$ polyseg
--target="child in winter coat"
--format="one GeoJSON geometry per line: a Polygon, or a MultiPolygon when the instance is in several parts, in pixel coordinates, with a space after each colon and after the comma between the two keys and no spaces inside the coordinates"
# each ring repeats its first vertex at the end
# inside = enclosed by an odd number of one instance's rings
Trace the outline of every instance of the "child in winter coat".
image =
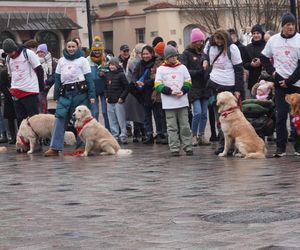
{"type": "Polygon", "coordinates": [[[123,70],[119,62],[118,58],[112,57],[109,64],[109,71],[106,76],[107,80],[106,85],[105,96],[107,104],[108,117],[109,121],[110,127],[111,132],[114,137],[123,144],[127,144],[127,138],[125,105],[124,102],[127,96],[129,89],[129,85],[127,79],[123,70]]]}
{"type": "Polygon", "coordinates": [[[178,53],[176,49],[170,45],[165,47],[164,52],[165,61],[157,70],[155,81],[155,90],[161,92],[162,105],[166,113],[166,118],[169,141],[169,146],[172,156],[180,156],[180,146],[182,145],[183,149],[186,153],[186,155],[193,155],[192,142],[192,137],[190,127],[188,120],[188,109],[189,103],[187,94],[191,86],[191,77],[186,67],[177,60],[177,55],[178,53]]]}

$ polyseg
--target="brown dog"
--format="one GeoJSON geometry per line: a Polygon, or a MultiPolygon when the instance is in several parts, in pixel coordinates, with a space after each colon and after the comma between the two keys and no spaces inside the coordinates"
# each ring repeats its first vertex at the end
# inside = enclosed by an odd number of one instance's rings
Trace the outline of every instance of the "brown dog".
{"type": "Polygon", "coordinates": [[[287,94],[285,97],[286,102],[290,104],[291,110],[291,115],[294,116],[293,121],[297,134],[300,135],[300,94],[296,93],[292,94],[287,94]]]}
{"type": "Polygon", "coordinates": [[[265,158],[266,152],[267,152],[264,141],[257,135],[255,130],[249,122],[244,116],[237,105],[237,100],[231,92],[226,91],[218,94],[217,99],[217,105],[219,110],[221,127],[224,134],[225,142],[224,147],[224,151],[218,155],[221,156],[226,156],[233,142],[235,143],[235,147],[239,154],[235,154],[236,157],[253,158],[265,158]]]}
{"type": "Polygon", "coordinates": [[[104,154],[115,155],[113,154],[122,155],[129,155],[133,152],[131,150],[121,149],[118,143],[108,130],[93,118],[89,109],[83,105],[79,105],[75,110],[73,116],[75,119],[75,127],[79,136],[85,144],[85,150],[82,156],[87,156],[91,151],[96,152],[104,154]]]}

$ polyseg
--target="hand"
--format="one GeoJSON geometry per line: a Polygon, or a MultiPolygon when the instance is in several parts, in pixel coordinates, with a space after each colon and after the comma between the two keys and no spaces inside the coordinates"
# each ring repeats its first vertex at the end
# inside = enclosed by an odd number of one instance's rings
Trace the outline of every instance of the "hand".
{"type": "Polygon", "coordinates": [[[283,81],[279,81],[280,87],[285,88],[287,88],[287,86],[285,82],[285,80],[281,80],[283,81]]]}
{"type": "Polygon", "coordinates": [[[251,66],[257,68],[255,67],[260,67],[261,66],[261,62],[259,58],[254,58],[251,63],[251,66]]]}
{"type": "Polygon", "coordinates": [[[235,91],[234,94],[234,95],[238,100],[240,97],[240,92],[239,91],[235,91]]]}
{"type": "Polygon", "coordinates": [[[120,104],[124,103],[123,99],[121,98],[119,98],[118,101],[119,105],[120,104]]]}
{"type": "Polygon", "coordinates": [[[209,68],[209,64],[207,60],[204,60],[203,63],[203,69],[206,70],[209,68]]]}
{"type": "Polygon", "coordinates": [[[138,87],[143,87],[144,85],[144,83],[143,82],[137,81],[136,83],[138,87]]]}
{"type": "Polygon", "coordinates": [[[179,97],[183,95],[183,92],[180,90],[173,90],[171,95],[174,96],[179,97]]]}
{"type": "Polygon", "coordinates": [[[91,98],[90,101],[91,104],[93,104],[97,101],[93,98],[91,98]]]}

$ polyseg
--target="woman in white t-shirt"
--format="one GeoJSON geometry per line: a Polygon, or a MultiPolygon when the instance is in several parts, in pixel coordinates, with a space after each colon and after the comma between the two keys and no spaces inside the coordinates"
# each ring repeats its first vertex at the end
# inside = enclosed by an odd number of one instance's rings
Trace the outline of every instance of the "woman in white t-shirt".
{"type": "MultiPolygon", "coordinates": [[[[56,156],[63,150],[65,130],[70,119],[77,106],[82,105],[91,106],[89,105],[95,103],[95,87],[91,75],[91,69],[88,61],[83,55],[80,49],[78,49],[78,43],[75,39],[67,41],[66,47],[63,51],[63,57],[59,59],[56,69],[55,78],[54,99],[57,100],[57,105],[55,115],[56,119],[54,124],[50,146],[50,149],[45,152],[45,156],[56,156]]],[[[81,142],[77,139],[77,146],[79,146],[81,142]]]]}
{"type": "MultiPolygon", "coordinates": [[[[206,70],[211,69],[208,80],[207,85],[212,88],[213,92],[215,96],[219,93],[225,91],[229,91],[233,93],[238,100],[240,97],[240,92],[244,89],[243,74],[243,66],[240,52],[237,46],[232,43],[228,32],[219,28],[212,36],[209,40],[204,49],[204,53],[203,68],[206,70]]],[[[220,144],[218,148],[215,153],[218,154],[223,152],[224,146],[224,138],[222,133],[219,133],[220,139],[220,144]]],[[[218,113],[216,105],[214,103],[214,107],[217,120],[218,120],[218,113]]],[[[220,126],[218,129],[220,130],[220,126]]]]}

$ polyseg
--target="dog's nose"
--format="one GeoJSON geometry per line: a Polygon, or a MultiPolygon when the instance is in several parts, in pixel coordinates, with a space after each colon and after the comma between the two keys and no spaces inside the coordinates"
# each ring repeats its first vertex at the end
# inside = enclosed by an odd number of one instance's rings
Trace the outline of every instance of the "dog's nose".
{"type": "Polygon", "coordinates": [[[73,113],[71,118],[74,122],[76,120],[76,116],[75,113],[73,113]]]}

